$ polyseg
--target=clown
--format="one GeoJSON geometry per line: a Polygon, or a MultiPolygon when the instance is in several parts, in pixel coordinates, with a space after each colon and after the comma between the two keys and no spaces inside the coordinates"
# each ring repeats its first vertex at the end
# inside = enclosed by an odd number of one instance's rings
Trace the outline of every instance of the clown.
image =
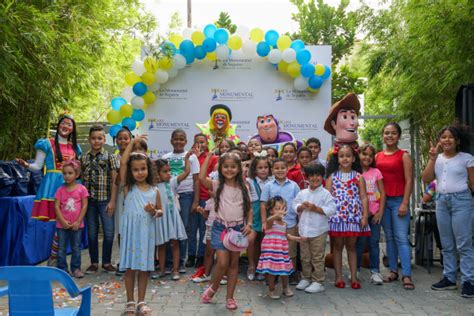
{"type": "Polygon", "coordinates": [[[251,139],[256,139],[260,141],[264,146],[269,146],[274,148],[278,151],[280,151],[280,147],[284,144],[288,142],[295,142],[299,147],[301,144],[294,137],[290,132],[282,131],[279,126],[278,121],[272,114],[265,114],[267,115],[258,116],[256,126],[257,126],[258,134],[251,137],[251,139]]]}
{"type": "Polygon", "coordinates": [[[228,139],[237,144],[240,140],[239,136],[237,135],[235,130],[237,126],[230,123],[232,119],[232,115],[231,111],[229,107],[223,104],[215,104],[210,109],[210,118],[208,122],[201,124],[196,122],[196,125],[202,133],[206,135],[208,139],[208,147],[210,151],[224,139],[228,139]]]}

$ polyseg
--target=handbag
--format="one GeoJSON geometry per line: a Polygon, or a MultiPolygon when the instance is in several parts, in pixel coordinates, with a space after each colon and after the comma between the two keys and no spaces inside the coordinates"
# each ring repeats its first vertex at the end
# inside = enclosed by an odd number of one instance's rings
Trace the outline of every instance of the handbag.
{"type": "Polygon", "coordinates": [[[247,237],[241,232],[233,229],[229,227],[226,227],[222,233],[221,236],[221,240],[225,248],[229,250],[229,251],[240,252],[244,251],[248,246],[249,242],[247,237]]]}

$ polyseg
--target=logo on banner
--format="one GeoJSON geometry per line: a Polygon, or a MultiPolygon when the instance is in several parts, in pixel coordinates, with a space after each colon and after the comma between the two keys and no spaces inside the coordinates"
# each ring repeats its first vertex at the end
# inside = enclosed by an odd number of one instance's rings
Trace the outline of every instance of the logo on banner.
{"type": "Polygon", "coordinates": [[[149,118],[148,121],[148,130],[151,131],[172,131],[178,128],[180,128],[184,130],[189,130],[190,128],[190,123],[185,121],[175,121],[159,118],[149,118]]]}
{"type": "Polygon", "coordinates": [[[227,59],[222,61],[220,65],[216,60],[215,64],[212,66],[213,70],[220,69],[238,70],[236,69],[244,70],[250,70],[252,69],[252,65],[253,59],[251,58],[234,58],[230,59],[227,59]]]}
{"type": "Polygon", "coordinates": [[[310,100],[314,99],[314,95],[310,94],[312,93],[308,91],[303,91],[292,89],[274,89],[275,101],[290,100],[310,100]]]}
{"type": "Polygon", "coordinates": [[[181,89],[165,88],[160,88],[158,92],[157,91],[157,96],[159,99],[178,100],[187,100],[188,98],[188,89],[186,88],[181,89]]]}
{"type": "Polygon", "coordinates": [[[251,91],[237,90],[230,89],[216,88],[211,88],[211,100],[214,101],[234,101],[249,100],[253,99],[253,92],[251,91]]]}
{"type": "Polygon", "coordinates": [[[310,132],[316,132],[320,131],[319,125],[316,123],[301,122],[289,120],[279,120],[279,124],[282,130],[283,130],[294,133],[294,134],[298,134],[310,132]]]}

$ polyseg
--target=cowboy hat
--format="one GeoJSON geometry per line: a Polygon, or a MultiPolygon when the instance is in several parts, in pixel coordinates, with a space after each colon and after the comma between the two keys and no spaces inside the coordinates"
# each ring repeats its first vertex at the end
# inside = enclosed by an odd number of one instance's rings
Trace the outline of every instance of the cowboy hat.
{"type": "Polygon", "coordinates": [[[344,98],[333,104],[330,109],[329,113],[324,124],[324,130],[330,134],[335,135],[336,133],[331,123],[332,121],[336,119],[338,112],[342,109],[352,109],[359,115],[360,108],[360,104],[357,96],[353,93],[348,93],[344,98]]]}

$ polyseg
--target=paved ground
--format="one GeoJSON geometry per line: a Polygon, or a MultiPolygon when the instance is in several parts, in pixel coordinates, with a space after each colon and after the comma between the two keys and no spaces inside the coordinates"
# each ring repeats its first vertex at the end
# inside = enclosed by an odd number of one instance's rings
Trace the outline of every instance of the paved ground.
{"type": "MultiPolygon", "coordinates": [[[[259,315],[289,315],[293,316],[306,315],[474,315],[474,299],[467,299],[460,297],[460,290],[437,292],[430,290],[430,285],[439,279],[442,271],[438,264],[429,275],[425,268],[413,265],[413,277],[417,288],[413,291],[407,291],[402,288],[400,281],[380,286],[369,284],[369,272],[365,269],[361,272],[362,290],[336,289],[333,284],[334,276],[333,270],[327,269],[326,292],[315,294],[307,294],[303,292],[296,292],[294,297],[277,300],[271,300],[265,296],[266,288],[263,282],[246,282],[243,266],[240,275],[235,297],[240,307],[234,312],[227,311],[224,304],[225,288],[220,290],[214,300],[214,304],[204,305],[199,303],[199,296],[203,291],[205,285],[197,285],[187,279],[192,271],[183,276],[182,280],[176,282],[169,279],[149,281],[146,299],[153,310],[153,315],[259,315]]],[[[122,315],[126,299],[122,278],[100,272],[77,281],[79,287],[90,283],[94,288],[92,299],[92,315],[122,315]]],[[[77,306],[80,300],[71,300],[59,284],[54,284],[55,301],[57,306],[77,306]]],[[[7,300],[3,297],[0,301],[0,316],[7,315],[7,300]]],[[[88,254],[86,249],[82,256],[83,269],[88,265],[88,254]]],[[[115,259],[117,254],[114,248],[115,259]]]]}

